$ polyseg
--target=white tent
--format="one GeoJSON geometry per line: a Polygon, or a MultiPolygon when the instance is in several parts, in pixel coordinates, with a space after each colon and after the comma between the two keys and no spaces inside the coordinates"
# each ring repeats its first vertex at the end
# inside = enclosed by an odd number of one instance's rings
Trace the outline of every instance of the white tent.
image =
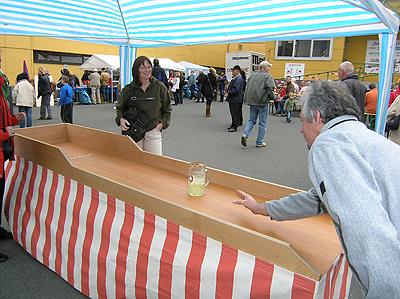
{"type": "Polygon", "coordinates": [[[96,69],[100,70],[103,68],[115,70],[119,69],[120,65],[120,56],[116,55],[94,54],[86,61],[80,66],[81,69],[88,70],[92,70],[96,69]]]}
{"type": "Polygon", "coordinates": [[[177,62],[184,67],[185,67],[187,75],[191,71],[202,71],[206,73],[208,73],[209,69],[210,68],[200,65],[185,61],[183,61],[177,62]]]}
{"type": "Polygon", "coordinates": [[[399,19],[394,13],[387,9],[377,0],[288,0],[284,1],[270,0],[239,1],[233,0],[182,1],[174,0],[167,1],[95,0],[77,0],[70,2],[56,1],[57,5],[49,5],[49,1],[28,0],[22,1],[2,0],[0,7],[0,34],[40,36],[60,38],[111,44],[120,46],[120,57],[121,87],[130,82],[132,61],[136,55],[136,48],[236,42],[262,42],[270,40],[316,39],[330,37],[339,37],[379,34],[380,48],[379,98],[377,108],[376,130],[382,134],[384,130],[392,76],[394,68],[394,58],[397,33],[399,28],[399,19]],[[65,15],[66,11],[74,13],[65,15]]]}
{"type": "MultiPolygon", "coordinates": [[[[159,61],[161,67],[166,70],[171,70],[185,72],[186,70],[183,66],[169,58],[157,58],[159,61]]],[[[148,58],[152,61],[150,62],[153,62],[154,58],[148,58]]]]}

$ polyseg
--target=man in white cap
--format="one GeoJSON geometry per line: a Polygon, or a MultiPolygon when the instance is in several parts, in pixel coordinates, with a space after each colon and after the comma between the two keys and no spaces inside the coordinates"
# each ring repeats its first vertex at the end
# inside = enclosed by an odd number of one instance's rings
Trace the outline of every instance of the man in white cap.
{"type": "Polygon", "coordinates": [[[98,104],[102,103],[101,102],[100,91],[100,74],[99,74],[97,69],[95,67],[94,71],[89,76],[91,91],[91,96],[93,104],[99,103],[98,104]]]}
{"type": "Polygon", "coordinates": [[[256,147],[261,148],[266,146],[264,139],[267,127],[267,123],[268,107],[269,101],[274,100],[274,93],[275,83],[273,78],[269,73],[270,68],[272,65],[268,61],[264,61],[259,64],[259,71],[249,77],[245,90],[244,97],[244,103],[250,106],[250,117],[247,123],[241,138],[241,143],[243,146],[247,146],[247,139],[256,123],[257,123],[257,117],[259,121],[259,126],[258,135],[256,141],[256,147]]]}

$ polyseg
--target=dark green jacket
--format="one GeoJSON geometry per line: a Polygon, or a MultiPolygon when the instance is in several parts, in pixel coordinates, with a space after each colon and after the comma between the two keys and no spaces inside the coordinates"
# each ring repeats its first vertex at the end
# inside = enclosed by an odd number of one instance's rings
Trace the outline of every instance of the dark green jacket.
{"type": "Polygon", "coordinates": [[[133,81],[122,89],[120,98],[116,107],[116,111],[117,115],[116,120],[117,125],[120,125],[120,118],[123,117],[128,120],[135,116],[135,106],[137,110],[137,118],[142,121],[145,126],[147,131],[154,129],[158,123],[162,122],[165,130],[170,125],[171,110],[172,110],[170,97],[165,85],[154,78],[150,78],[150,84],[144,93],[141,88],[137,83],[133,81]]]}

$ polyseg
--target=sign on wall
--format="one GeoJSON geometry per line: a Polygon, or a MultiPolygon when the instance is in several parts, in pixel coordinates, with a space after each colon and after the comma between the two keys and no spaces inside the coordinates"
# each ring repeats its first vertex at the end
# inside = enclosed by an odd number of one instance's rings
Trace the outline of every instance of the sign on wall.
{"type": "Polygon", "coordinates": [[[227,52],[226,55],[226,70],[225,74],[226,74],[228,80],[231,80],[232,76],[232,70],[233,66],[238,65],[245,71],[247,78],[248,78],[257,70],[260,63],[265,60],[265,55],[261,53],[253,52],[227,52]]]}
{"type": "MultiPolygon", "coordinates": [[[[380,58],[379,51],[379,40],[367,40],[367,45],[365,63],[365,72],[368,73],[379,73],[379,62],[380,58]]],[[[395,67],[394,72],[399,73],[400,73],[400,40],[396,41],[395,56],[395,67]]]]}
{"type": "Polygon", "coordinates": [[[285,72],[284,76],[290,76],[296,79],[297,80],[302,80],[304,75],[305,69],[305,64],[303,63],[285,63],[285,72]]]}

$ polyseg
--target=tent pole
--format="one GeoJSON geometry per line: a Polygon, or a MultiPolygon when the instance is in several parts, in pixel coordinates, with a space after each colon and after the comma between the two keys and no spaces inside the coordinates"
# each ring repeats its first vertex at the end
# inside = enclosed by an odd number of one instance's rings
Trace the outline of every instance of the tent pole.
{"type": "Polygon", "coordinates": [[[113,97],[113,68],[111,68],[111,103],[112,103],[114,102],[113,97]]]}
{"type": "Polygon", "coordinates": [[[136,48],[128,44],[126,45],[121,45],[119,50],[120,58],[120,81],[121,89],[132,81],[132,68],[134,60],[136,56],[136,48]]]}
{"type": "Polygon", "coordinates": [[[378,98],[376,116],[376,124],[375,128],[376,132],[382,135],[384,134],[385,125],[386,121],[388,106],[390,95],[390,90],[392,82],[392,78],[394,69],[394,61],[395,51],[397,33],[385,33],[379,34],[380,61],[379,70],[378,98]]]}

